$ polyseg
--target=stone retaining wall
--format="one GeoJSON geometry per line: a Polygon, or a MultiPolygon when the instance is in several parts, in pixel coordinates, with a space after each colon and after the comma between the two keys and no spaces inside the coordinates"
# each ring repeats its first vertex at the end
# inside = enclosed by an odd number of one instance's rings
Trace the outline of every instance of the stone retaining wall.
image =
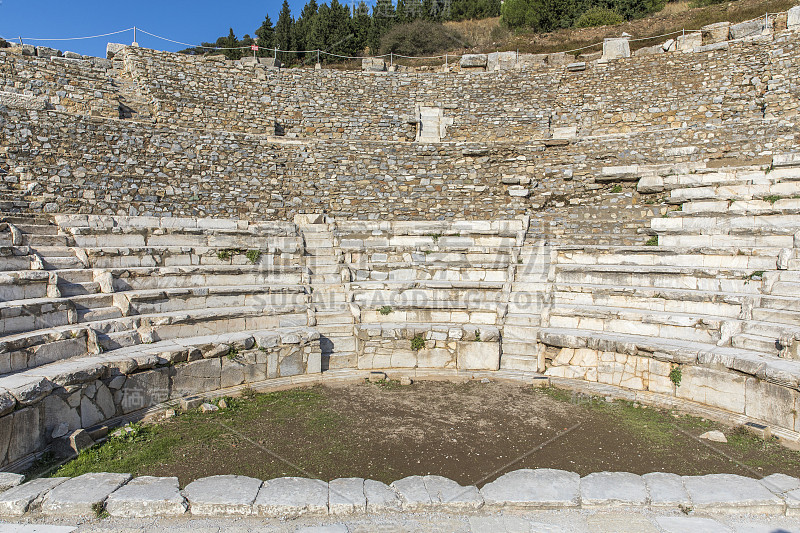
{"type": "MultiPolygon", "coordinates": [[[[111,424],[122,417],[165,402],[244,384],[252,384],[274,378],[321,372],[321,356],[318,331],[310,328],[288,328],[254,334],[213,335],[195,340],[195,344],[182,344],[180,340],[152,343],[149,348],[105,357],[101,354],[89,359],[85,357],[64,361],[58,365],[60,375],[43,377],[36,382],[15,388],[13,375],[5,376],[0,394],[0,464],[12,463],[49,446],[69,448],[77,430],[88,429],[92,435],[103,434],[102,424],[111,424]]],[[[64,332],[64,339],[70,339],[70,332],[64,332]]],[[[49,365],[48,370],[52,373],[55,365],[49,365]]]]}
{"type": "Polygon", "coordinates": [[[346,516],[400,512],[444,512],[473,513],[478,511],[583,509],[597,511],[625,508],[660,511],[685,510],[702,513],[724,513],[800,516],[800,479],[776,473],[759,480],[732,474],[686,476],[657,472],[640,476],[625,472],[598,472],[582,477],[575,473],[552,469],[524,469],[512,471],[481,487],[465,486],[442,476],[431,475],[406,477],[389,484],[358,478],[335,479],[328,482],[309,478],[287,477],[264,481],[243,476],[223,475],[201,478],[180,489],[177,478],[132,477],[128,474],[92,473],[73,478],[42,478],[20,485],[21,477],[2,476],[4,492],[0,492],[0,516],[92,517],[103,511],[113,517],[130,518],[174,517],[237,517],[252,516],[287,519],[303,516],[346,516]]]}

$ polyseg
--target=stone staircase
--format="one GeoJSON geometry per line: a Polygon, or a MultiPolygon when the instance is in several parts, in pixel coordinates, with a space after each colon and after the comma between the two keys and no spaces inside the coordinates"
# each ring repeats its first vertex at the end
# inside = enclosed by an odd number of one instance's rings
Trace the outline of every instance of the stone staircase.
{"type": "Polygon", "coordinates": [[[323,355],[323,369],[354,368],[357,361],[353,331],[355,319],[348,302],[349,271],[345,267],[341,253],[335,246],[335,222],[322,222],[314,224],[299,225],[304,238],[305,248],[305,265],[309,272],[309,282],[313,289],[311,296],[311,306],[320,335],[320,343],[323,355]]]}

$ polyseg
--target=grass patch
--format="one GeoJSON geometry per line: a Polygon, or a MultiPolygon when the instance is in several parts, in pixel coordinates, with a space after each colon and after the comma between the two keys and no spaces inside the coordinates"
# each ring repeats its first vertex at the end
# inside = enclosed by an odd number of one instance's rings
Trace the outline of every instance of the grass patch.
{"type": "Polygon", "coordinates": [[[380,314],[385,316],[390,314],[394,311],[393,310],[391,306],[385,305],[387,306],[383,306],[378,310],[380,314]]]}

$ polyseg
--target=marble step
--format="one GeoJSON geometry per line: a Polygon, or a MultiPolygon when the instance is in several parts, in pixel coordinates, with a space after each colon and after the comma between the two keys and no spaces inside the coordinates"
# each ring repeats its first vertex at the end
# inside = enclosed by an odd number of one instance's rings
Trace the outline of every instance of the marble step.
{"type": "Polygon", "coordinates": [[[104,307],[97,307],[81,309],[77,309],[78,321],[82,323],[107,320],[116,318],[120,318],[123,316],[122,312],[118,307],[110,306],[104,307]]]}
{"type": "Polygon", "coordinates": [[[76,283],[66,282],[59,282],[58,287],[62,297],[96,294],[100,292],[100,284],[95,282],[80,282],[76,283]]]}
{"type": "Polygon", "coordinates": [[[780,351],[777,346],[777,339],[775,338],[749,334],[737,334],[732,337],[731,344],[734,347],[767,354],[778,356],[780,351]]]}

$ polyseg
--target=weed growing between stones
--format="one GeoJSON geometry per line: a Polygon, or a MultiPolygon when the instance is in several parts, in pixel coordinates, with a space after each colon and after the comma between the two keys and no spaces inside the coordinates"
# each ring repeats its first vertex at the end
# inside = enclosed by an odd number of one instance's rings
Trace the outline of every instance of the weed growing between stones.
{"type": "Polygon", "coordinates": [[[237,349],[234,347],[230,347],[226,357],[230,360],[234,360],[238,357],[239,353],[237,349]]]}
{"type": "Polygon", "coordinates": [[[416,334],[411,340],[411,349],[415,351],[419,351],[420,349],[424,348],[425,344],[425,338],[420,334],[416,334]]]}
{"type": "Polygon", "coordinates": [[[388,315],[393,312],[393,311],[392,307],[387,305],[388,306],[383,306],[378,310],[380,314],[385,316],[388,315]]]}
{"type": "Polygon", "coordinates": [[[645,246],[658,246],[658,237],[656,236],[652,236],[645,242],[645,246]]]}
{"type": "Polygon", "coordinates": [[[763,200],[769,202],[772,206],[773,204],[784,197],[777,195],[769,195],[764,197],[763,196],[763,200]]]}
{"type": "Polygon", "coordinates": [[[476,330],[475,333],[475,340],[476,342],[480,342],[481,341],[480,330],[476,330]]]}
{"type": "Polygon", "coordinates": [[[681,383],[682,377],[682,371],[680,366],[675,366],[670,370],[669,377],[670,381],[677,387],[679,387],[681,383]]]}
{"type": "Polygon", "coordinates": [[[245,255],[250,262],[252,264],[256,264],[259,260],[261,258],[262,252],[259,250],[248,250],[245,255]]]}
{"type": "Polygon", "coordinates": [[[610,192],[613,193],[620,193],[624,190],[623,189],[621,185],[614,185],[611,190],[610,192]]]}

